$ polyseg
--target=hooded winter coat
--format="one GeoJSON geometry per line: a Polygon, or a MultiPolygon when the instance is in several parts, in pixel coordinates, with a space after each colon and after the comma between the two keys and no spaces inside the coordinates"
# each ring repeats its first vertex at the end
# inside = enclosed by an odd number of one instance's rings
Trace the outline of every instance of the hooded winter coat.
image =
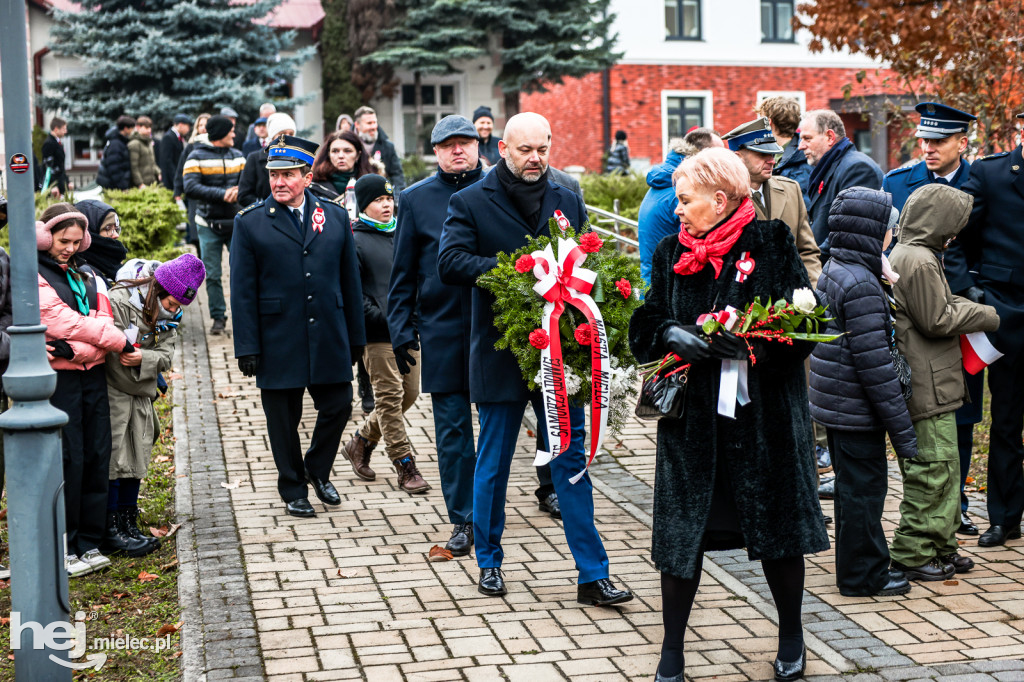
{"type": "Polygon", "coordinates": [[[651,169],[646,176],[647,183],[650,188],[644,197],[640,206],[638,216],[638,236],[641,264],[641,275],[648,284],[651,280],[651,264],[654,252],[661,240],[669,235],[678,233],[681,223],[674,213],[678,204],[671,178],[673,173],[685,157],[678,151],[672,149],[666,157],[665,162],[651,169]]]}
{"type": "Polygon", "coordinates": [[[831,319],[824,333],[843,335],[833,343],[819,343],[811,354],[810,399],[812,419],[825,427],[843,431],[870,431],[885,428],[898,455],[911,458],[917,454],[916,436],[891,358],[888,342],[891,327],[888,301],[880,280],[882,247],[891,210],[891,196],[883,192],[861,188],[851,188],[840,192],[833,204],[828,226],[832,242],[832,254],[818,281],[817,292],[831,319]]]}
{"type": "Polygon", "coordinates": [[[106,216],[114,211],[113,207],[101,201],[89,199],[81,201],[75,204],[75,208],[87,217],[91,240],[91,244],[87,252],[81,253],[76,256],[79,263],[86,263],[93,267],[105,280],[109,286],[113,284],[116,274],[127,255],[127,250],[122,241],[100,235],[100,228],[106,216]]]}
{"type": "MultiPolygon", "coordinates": [[[[776,559],[823,551],[829,544],[817,497],[817,484],[803,364],[812,344],[796,341],[792,346],[775,342],[749,369],[749,404],[737,407],[735,420],[716,414],[722,361],[709,359],[694,363],[689,370],[683,418],[658,421],[652,558],[658,570],[689,579],[699,567],[703,539],[707,549],[747,548],[750,559],[776,559]],[[734,506],[742,536],[724,544],[715,532],[704,533],[726,516],[719,511],[734,506]]],[[[672,268],[686,248],[675,235],[665,238],[654,253],[651,288],[629,324],[630,349],[641,363],[657,360],[668,352],[662,337],[668,326],[694,324],[698,315],[730,305],[743,310],[755,297],[791,300],[794,289],[810,287],[808,277],[789,228],[779,220],[749,222],[725,257],[718,280],[710,263],[694,275],[680,276],[672,268]],[[735,282],[735,264],[747,251],[757,266],[743,282],[735,282]]]]}
{"type": "Polygon", "coordinates": [[[153,142],[151,136],[144,136],[137,131],[132,133],[127,144],[130,161],[132,187],[154,184],[159,181],[160,171],[156,161],[153,142]]]}
{"type": "Polygon", "coordinates": [[[107,141],[97,176],[97,184],[105,189],[117,189],[126,190],[132,188],[132,174],[130,156],[128,148],[128,138],[123,135],[115,127],[107,131],[105,136],[107,141]]]}
{"type": "Polygon", "coordinates": [[[109,296],[114,322],[119,329],[126,330],[132,325],[138,328],[137,347],[142,353],[142,363],[133,367],[123,366],[115,356],[111,356],[105,366],[107,379],[112,433],[112,447],[110,463],[110,479],[127,478],[141,479],[146,476],[151,450],[157,434],[156,429],[157,420],[153,402],[158,396],[157,378],[161,372],[169,370],[177,337],[176,329],[172,328],[156,333],[144,320],[139,289],[120,287],[111,290],[109,296]]]}
{"type": "Polygon", "coordinates": [[[913,394],[908,404],[911,420],[916,421],[954,411],[962,405],[966,392],[958,335],[982,331],[995,331],[1000,323],[994,307],[975,303],[966,298],[952,295],[944,274],[941,255],[947,241],[958,233],[967,223],[973,203],[973,197],[949,186],[930,183],[911,194],[901,214],[899,240],[889,259],[899,278],[893,287],[896,302],[895,323],[897,345],[910,363],[913,394]]]}

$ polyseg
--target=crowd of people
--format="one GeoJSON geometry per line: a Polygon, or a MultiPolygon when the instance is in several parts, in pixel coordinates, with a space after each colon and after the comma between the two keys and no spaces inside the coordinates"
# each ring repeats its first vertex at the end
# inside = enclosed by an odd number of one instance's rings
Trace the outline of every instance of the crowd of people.
{"type": "MultiPolygon", "coordinates": [[[[987,372],[992,397],[987,529],[977,544],[991,547],[1019,537],[1024,504],[1023,287],[1019,263],[1022,148],[967,162],[972,115],[932,101],[918,105],[921,161],[886,174],[848,138],[841,115],[829,110],[805,111],[792,98],[772,97],[757,104],[757,117],[724,134],[700,127],[671,142],[665,162],[651,169],[638,220],[641,272],[649,286],[629,328],[629,347],[641,363],[673,353],[690,365],[682,417],[658,421],[652,558],[661,575],[664,638],[656,680],[683,680],[685,628],[699,585],[703,552],[741,548],[760,561],[780,615],[775,679],[799,679],[807,663],[801,621],[805,555],[830,547],[820,498],[835,498],[836,583],[842,595],[894,596],[909,593],[912,581],[944,580],[974,568],[955,536],[978,535],[964,492],[987,372]],[[801,288],[816,289],[834,343],[746,341],[725,330],[707,336],[695,323],[700,314],[762,300],[791,300],[801,288]],[[730,417],[714,411],[723,361],[749,361],[749,400],[730,417]],[[899,525],[888,539],[880,523],[887,490],[887,438],[896,454],[904,488],[899,525]],[[963,354],[980,335],[1003,354],[983,372],[963,369],[963,354]]],[[[429,136],[438,167],[432,176],[406,188],[399,157],[368,106],[342,117],[321,143],[299,138],[294,119],[267,104],[241,141],[235,111],[176,117],[154,153],[149,118],[121,117],[109,133],[99,184],[125,188],[162,182],[189,207],[190,239],[200,251],[165,264],[125,259],[117,213],[99,201],[51,205],[37,224],[43,316],[58,387],[53,402],[72,416],[64,435],[69,574],[80,575],[103,566],[110,551],[139,556],[155,546],[137,532],[138,495],[152,441],[152,405],[170,361],[178,319],[205,277],[212,334],[225,333],[228,313],[221,280],[222,251],[229,247],[234,350],[240,372],[258,386],[286,514],[315,517],[308,489],[326,506],[342,503],[330,479],[339,452],[359,480],[376,480],[371,455],[381,441],[400,490],[417,495],[434,489],[418,468],[403,416],[422,391],[431,395],[441,491],[452,530],[440,559],[476,554],[481,594],[506,595],[501,542],[510,467],[527,402],[537,415],[538,449],[546,449],[540,394],[529,389],[510,350],[497,350],[492,297],[475,280],[532,236],[549,235],[548,219],[558,212],[576,226],[588,221],[579,183],[547,162],[554,139],[548,120],[531,112],[510,117],[499,139],[490,108],[440,119],[429,136]],[[307,389],[318,413],[308,448],[302,449],[298,430],[307,389]],[[365,418],[345,445],[341,436],[352,414],[354,380],[365,418]],[[476,405],[480,434],[474,443],[472,405],[476,405]]],[[[585,412],[570,408],[571,447],[538,471],[538,506],[562,522],[578,570],[578,602],[609,607],[633,599],[630,590],[616,588],[594,518],[593,485],[587,473],[574,485],[569,476],[584,468],[585,412]]],[[[619,130],[605,170],[629,172],[627,134],[619,130]]],[[[59,141],[67,123],[55,118],[51,134],[59,141]]]]}

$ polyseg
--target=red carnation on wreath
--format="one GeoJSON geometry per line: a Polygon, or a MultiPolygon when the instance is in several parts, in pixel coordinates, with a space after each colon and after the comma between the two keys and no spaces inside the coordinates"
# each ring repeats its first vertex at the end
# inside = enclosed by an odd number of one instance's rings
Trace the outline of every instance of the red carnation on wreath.
{"type": "Polygon", "coordinates": [[[520,273],[525,273],[533,269],[535,265],[535,259],[529,254],[524,254],[517,259],[515,266],[516,271],[520,273]]]}
{"type": "Polygon", "coordinates": [[[591,344],[591,329],[590,325],[585,323],[579,326],[574,332],[574,336],[578,343],[585,346],[591,344]]]}
{"type": "Polygon", "coordinates": [[[580,246],[583,251],[589,253],[595,253],[603,248],[604,242],[599,235],[593,232],[589,232],[580,237],[580,246]]]}
{"type": "Polygon", "coordinates": [[[529,334],[529,341],[532,346],[538,349],[542,350],[548,347],[550,343],[550,339],[548,333],[542,329],[537,329],[529,334]]]}
{"type": "Polygon", "coordinates": [[[629,298],[631,291],[631,284],[629,280],[625,278],[623,278],[615,282],[615,285],[618,289],[623,297],[624,298],[629,298]]]}

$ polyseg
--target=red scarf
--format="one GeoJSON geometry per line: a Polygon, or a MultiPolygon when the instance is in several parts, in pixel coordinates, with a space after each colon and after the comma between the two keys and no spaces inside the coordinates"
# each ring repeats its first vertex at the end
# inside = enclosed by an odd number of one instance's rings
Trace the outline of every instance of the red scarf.
{"type": "Polygon", "coordinates": [[[710,262],[714,269],[716,279],[720,275],[723,265],[723,257],[741,236],[743,228],[755,218],[755,210],[751,199],[746,198],[741,203],[732,216],[706,234],[704,238],[694,238],[684,228],[679,231],[679,242],[691,250],[681,254],[678,261],[673,267],[676,273],[683,276],[694,274],[700,271],[710,262]]]}

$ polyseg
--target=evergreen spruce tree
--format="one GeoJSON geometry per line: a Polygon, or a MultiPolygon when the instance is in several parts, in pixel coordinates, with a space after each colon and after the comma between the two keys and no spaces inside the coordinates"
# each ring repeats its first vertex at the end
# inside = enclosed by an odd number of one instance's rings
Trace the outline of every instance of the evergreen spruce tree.
{"type": "Polygon", "coordinates": [[[352,59],[349,40],[349,28],[347,14],[349,0],[321,0],[325,15],[319,46],[322,62],[322,84],[324,103],[324,114],[329,126],[333,125],[339,115],[346,113],[350,115],[362,104],[361,94],[352,81],[352,59]]]}
{"type": "MultiPolygon", "coordinates": [[[[55,11],[51,48],[57,55],[77,57],[91,70],[87,74],[46,83],[53,94],[43,98],[43,107],[65,113],[77,130],[101,133],[121,114],[149,115],[160,128],[169,123],[175,112],[182,111],[194,115],[202,111],[215,112],[221,106],[232,106],[245,118],[254,119],[260,103],[268,99],[268,86],[293,79],[299,66],[313,54],[312,47],[289,56],[280,55],[293,43],[294,32],[275,29],[264,20],[281,0],[258,0],[251,4],[226,0],[102,0],[94,6],[87,2],[78,12],[55,11]]],[[[275,100],[286,109],[305,98],[275,100]]]]}
{"type": "Polygon", "coordinates": [[[454,62],[473,59],[486,54],[487,33],[467,23],[465,11],[469,3],[464,0],[400,0],[398,7],[400,14],[395,27],[384,32],[382,48],[363,58],[362,62],[409,70],[414,74],[414,94],[417,149],[422,149],[422,142],[427,136],[423,120],[422,75],[427,74],[444,74],[456,72],[454,62]]]}
{"type": "Polygon", "coordinates": [[[346,13],[349,29],[349,45],[351,60],[351,81],[359,92],[362,103],[367,103],[379,93],[385,97],[392,97],[399,82],[394,77],[393,68],[389,65],[363,61],[362,57],[373,53],[381,47],[382,35],[387,28],[394,25],[395,17],[395,0],[348,0],[346,13]]]}

